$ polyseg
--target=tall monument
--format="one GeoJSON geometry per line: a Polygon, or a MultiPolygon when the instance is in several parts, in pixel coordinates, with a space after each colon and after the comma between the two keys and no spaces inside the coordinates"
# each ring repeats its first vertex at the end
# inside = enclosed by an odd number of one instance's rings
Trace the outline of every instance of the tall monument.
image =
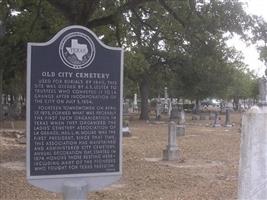
{"type": "Polygon", "coordinates": [[[253,199],[267,199],[267,134],[267,80],[265,75],[259,82],[259,102],[258,106],[254,106],[243,115],[242,122],[241,149],[239,168],[239,178],[238,199],[242,200],[253,199]]]}

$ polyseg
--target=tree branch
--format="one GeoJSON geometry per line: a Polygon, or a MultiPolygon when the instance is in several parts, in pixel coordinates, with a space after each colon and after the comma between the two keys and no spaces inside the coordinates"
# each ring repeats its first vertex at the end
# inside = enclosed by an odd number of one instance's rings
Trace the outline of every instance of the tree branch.
{"type": "Polygon", "coordinates": [[[115,28],[116,29],[115,32],[116,30],[115,35],[119,46],[122,47],[122,44],[120,40],[121,39],[120,36],[120,32],[119,25],[120,24],[116,23],[115,28]]]}
{"type": "Polygon", "coordinates": [[[131,9],[131,10],[136,17],[139,22],[144,25],[150,28],[151,30],[156,31],[156,29],[149,24],[144,21],[143,20],[134,9],[131,9]]]}
{"type": "Polygon", "coordinates": [[[62,13],[70,23],[72,23],[84,25],[93,14],[100,1],[101,0],[86,0],[88,1],[82,0],[74,0],[76,1],[70,0],[47,0],[51,5],[62,13]]]}
{"type": "Polygon", "coordinates": [[[180,18],[178,16],[174,10],[168,6],[164,0],[159,0],[159,2],[162,6],[162,7],[168,11],[185,29],[186,27],[186,25],[184,21],[180,18]]]}
{"type": "Polygon", "coordinates": [[[115,22],[116,14],[113,14],[100,18],[95,19],[86,23],[86,27],[90,28],[94,28],[99,26],[108,25],[108,24],[111,25],[115,25],[115,22]]]}
{"type": "Polygon", "coordinates": [[[35,18],[30,27],[30,31],[29,31],[31,34],[34,29],[36,23],[40,15],[41,6],[42,2],[42,0],[39,0],[37,7],[37,13],[35,18]]]}
{"type": "Polygon", "coordinates": [[[129,0],[128,2],[124,4],[119,7],[118,8],[113,14],[103,17],[95,19],[92,20],[87,22],[86,26],[90,28],[94,28],[96,27],[111,24],[109,25],[114,25],[116,24],[116,20],[118,15],[123,13],[128,10],[131,10],[135,8],[141,4],[147,2],[151,2],[156,1],[158,0],[129,0]]]}

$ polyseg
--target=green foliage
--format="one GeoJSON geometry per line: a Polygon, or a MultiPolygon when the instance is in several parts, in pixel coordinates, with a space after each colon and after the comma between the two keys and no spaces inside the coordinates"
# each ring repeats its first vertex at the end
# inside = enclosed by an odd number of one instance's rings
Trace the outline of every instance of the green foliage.
{"type": "Polygon", "coordinates": [[[143,76],[149,69],[150,64],[147,61],[142,53],[138,52],[130,51],[132,52],[126,52],[125,55],[125,74],[129,79],[137,81],[143,78],[143,76]]]}
{"type": "Polygon", "coordinates": [[[263,61],[267,66],[267,24],[262,17],[254,16],[254,19],[255,23],[252,30],[253,35],[252,37],[252,41],[257,44],[260,55],[260,60],[263,61]]]}
{"type": "Polygon", "coordinates": [[[27,42],[45,42],[57,32],[59,28],[63,27],[64,21],[47,2],[43,1],[24,0],[20,0],[10,3],[4,0],[0,5],[0,10],[4,11],[5,15],[1,15],[0,19],[3,23],[5,27],[5,35],[0,41],[0,61],[0,65],[4,72],[4,90],[6,93],[19,94],[25,94],[26,64],[26,52],[27,42]],[[18,11],[17,15],[12,14],[12,10],[18,11]]]}
{"type": "Polygon", "coordinates": [[[256,98],[258,94],[258,81],[257,79],[251,72],[238,69],[235,69],[233,72],[233,78],[234,78],[231,85],[228,88],[228,98],[231,99],[235,98],[238,99],[247,99],[249,98],[256,99],[256,98]]]}
{"type": "Polygon", "coordinates": [[[266,66],[267,64],[267,46],[263,46],[258,48],[260,52],[260,60],[262,60],[265,64],[266,66]]]}
{"type": "Polygon", "coordinates": [[[132,51],[130,52],[125,52],[124,74],[124,96],[127,97],[133,98],[133,94],[136,93],[138,93],[139,88],[138,87],[138,83],[142,78],[142,77],[146,70],[148,70],[149,66],[149,63],[145,60],[144,56],[140,53],[135,53],[132,51]]]}
{"type": "MultiPolygon", "coordinates": [[[[77,24],[85,26],[93,30],[107,44],[113,46],[121,46],[125,48],[124,88],[124,96],[130,97],[139,90],[143,102],[146,102],[148,97],[163,95],[163,88],[167,85],[171,97],[180,97],[194,99],[200,99],[213,96],[217,97],[232,96],[234,90],[240,91],[240,96],[247,96],[250,92],[238,87],[237,82],[244,84],[254,79],[250,76],[245,75],[244,71],[236,70],[235,53],[228,48],[225,42],[228,38],[225,33],[236,33],[246,39],[250,38],[249,32],[254,34],[254,40],[260,40],[267,41],[265,22],[260,18],[246,14],[239,0],[214,0],[210,1],[196,0],[181,1],[165,0],[118,0],[114,1],[106,0],[19,0],[13,1],[1,0],[0,5],[0,20],[4,23],[6,30],[4,38],[0,39],[0,66],[4,68],[5,89],[8,90],[15,82],[8,79],[24,81],[26,77],[19,79],[18,76],[25,76],[26,66],[26,42],[45,42],[63,27],[72,24],[77,24]],[[11,14],[13,10],[21,12],[15,16],[11,14]],[[236,84],[230,91],[229,87],[231,83],[236,84]]],[[[266,60],[266,50],[262,48],[261,59],[266,60]]],[[[14,87],[19,87],[24,84],[20,83],[14,87]]]]}

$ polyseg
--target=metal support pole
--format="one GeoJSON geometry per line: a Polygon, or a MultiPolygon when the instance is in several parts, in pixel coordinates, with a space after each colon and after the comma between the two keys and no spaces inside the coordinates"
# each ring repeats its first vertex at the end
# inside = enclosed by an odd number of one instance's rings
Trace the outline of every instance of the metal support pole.
{"type": "Polygon", "coordinates": [[[83,181],[75,182],[70,182],[68,181],[64,183],[63,188],[63,199],[66,200],[87,200],[88,186],[87,182],[83,181]]]}

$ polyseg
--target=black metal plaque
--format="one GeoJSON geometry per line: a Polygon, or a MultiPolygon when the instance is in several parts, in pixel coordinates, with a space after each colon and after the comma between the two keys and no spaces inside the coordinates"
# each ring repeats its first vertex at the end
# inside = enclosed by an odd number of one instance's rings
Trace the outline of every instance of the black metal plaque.
{"type": "Polygon", "coordinates": [[[109,47],[101,43],[92,32],[85,28],[80,26],[72,26],[62,30],[52,39],[46,43],[28,43],[28,87],[27,129],[29,138],[27,146],[28,150],[28,173],[29,177],[41,176],[86,174],[117,173],[121,171],[121,136],[122,82],[122,61],[123,53],[122,49],[109,47]]]}

